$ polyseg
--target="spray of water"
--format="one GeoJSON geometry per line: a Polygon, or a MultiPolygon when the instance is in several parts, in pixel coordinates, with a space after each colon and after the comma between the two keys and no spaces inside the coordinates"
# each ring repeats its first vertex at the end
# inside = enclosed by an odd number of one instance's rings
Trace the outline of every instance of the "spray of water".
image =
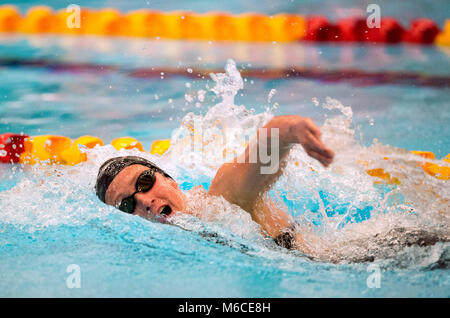
{"type": "MultiPolygon", "coordinates": [[[[309,256],[322,261],[340,262],[378,261],[397,266],[449,266],[449,210],[450,190],[446,182],[425,174],[420,166],[422,159],[403,150],[377,143],[365,148],[357,142],[352,124],[352,109],[329,97],[322,105],[324,112],[331,111],[340,113],[327,119],[322,128],[324,142],[337,153],[334,163],[327,169],[306,155],[301,146],[294,146],[286,160],[285,172],[267,195],[294,217],[314,253],[309,256]],[[396,183],[368,176],[367,169],[383,168],[396,183]]],[[[243,87],[243,81],[233,61],[228,60],[224,73],[210,75],[216,86],[210,90],[222,100],[203,115],[191,113],[185,115],[179,128],[173,132],[170,150],[162,158],[133,150],[116,150],[109,145],[88,150],[88,161],[74,167],[36,165],[21,167],[23,177],[15,186],[0,193],[2,227],[13,225],[31,233],[48,226],[82,225],[120,212],[99,202],[93,190],[98,168],[106,159],[120,155],[137,155],[145,157],[160,165],[180,183],[204,184],[210,182],[218,167],[230,158],[225,154],[238,154],[244,150],[251,136],[273,117],[272,108],[256,115],[241,105],[235,105],[235,96],[243,87]],[[194,141],[201,136],[201,147],[197,149],[194,141]]],[[[214,232],[234,242],[244,241],[249,246],[270,256],[276,245],[261,234],[261,228],[252,221],[248,213],[220,198],[207,198],[204,192],[194,190],[187,193],[191,208],[206,217],[201,221],[193,216],[182,216],[172,222],[186,229],[198,232],[214,232]]],[[[447,164],[440,160],[429,160],[442,166],[447,164]]],[[[275,91],[270,91],[268,101],[273,98],[275,91]]]]}
{"type": "MultiPolygon", "coordinates": [[[[332,166],[326,170],[315,160],[307,156],[301,146],[295,146],[291,152],[283,175],[269,194],[270,198],[288,209],[302,228],[315,258],[335,262],[367,261],[395,257],[408,246],[433,245],[437,241],[449,241],[449,228],[448,205],[450,194],[443,180],[438,180],[426,174],[420,166],[420,159],[406,151],[377,143],[365,148],[357,142],[355,129],[352,125],[353,112],[350,106],[344,106],[337,100],[328,97],[322,105],[324,112],[331,111],[339,114],[326,119],[322,129],[324,141],[337,155],[332,166]],[[392,184],[368,175],[369,169],[382,169],[400,183],[392,184]]],[[[203,116],[190,113],[185,116],[182,126],[176,131],[172,139],[173,147],[169,157],[181,165],[213,177],[218,167],[226,161],[225,152],[238,153],[244,150],[249,136],[273,117],[272,110],[267,108],[265,113],[255,114],[247,111],[245,107],[234,105],[234,97],[242,87],[242,80],[234,62],[228,61],[225,73],[211,76],[217,85],[212,89],[222,100],[203,116]],[[191,146],[196,134],[203,134],[202,150],[196,152],[191,146]],[[223,143],[214,142],[226,135],[229,128],[237,132],[223,143]],[[195,122],[200,123],[201,131],[193,129],[195,122]]],[[[447,258],[448,245],[440,248],[434,248],[429,262],[435,263],[435,259],[447,258]]],[[[216,203],[215,215],[220,215],[225,209],[226,202],[216,203]]],[[[276,91],[270,90],[268,101],[272,99],[276,91]]],[[[443,161],[437,160],[437,164],[446,165],[443,161]]],[[[407,264],[412,256],[404,259],[407,264]]],[[[429,248],[418,248],[422,252],[429,248]]],[[[210,201],[206,206],[214,206],[210,201]]]]}

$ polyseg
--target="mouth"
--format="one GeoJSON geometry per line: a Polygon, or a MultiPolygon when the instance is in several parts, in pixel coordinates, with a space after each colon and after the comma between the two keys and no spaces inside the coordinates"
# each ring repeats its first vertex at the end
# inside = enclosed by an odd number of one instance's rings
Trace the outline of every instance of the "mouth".
{"type": "Polygon", "coordinates": [[[168,216],[172,213],[172,209],[169,205],[166,205],[162,206],[159,210],[159,214],[162,215],[168,216]]]}

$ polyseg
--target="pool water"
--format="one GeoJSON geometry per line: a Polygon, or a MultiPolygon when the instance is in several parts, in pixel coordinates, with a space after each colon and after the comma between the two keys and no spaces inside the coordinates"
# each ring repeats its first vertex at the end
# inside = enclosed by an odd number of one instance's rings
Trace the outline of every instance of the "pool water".
{"type": "MultiPolygon", "coordinates": [[[[286,250],[260,235],[258,226],[242,211],[219,200],[209,201],[208,212],[217,216],[214,222],[183,218],[173,221],[177,226],[152,222],[120,212],[99,202],[93,190],[97,169],[106,158],[121,154],[140,154],[136,151],[116,151],[107,145],[90,151],[90,161],[73,167],[0,165],[0,297],[330,297],[449,297],[449,182],[426,175],[418,165],[420,159],[406,150],[427,150],[436,153],[436,163],[445,165],[441,158],[450,152],[449,59],[446,52],[434,47],[373,47],[300,44],[227,44],[119,39],[2,36],[0,46],[0,132],[23,132],[30,135],[55,134],[74,138],[87,134],[100,137],[107,143],[120,135],[138,138],[147,150],[155,139],[173,138],[173,149],[162,158],[144,154],[169,172],[186,192],[198,184],[208,188],[215,171],[222,162],[216,148],[207,148],[200,162],[183,142],[187,136],[186,125],[193,116],[203,123],[205,132],[215,132],[213,122],[217,119],[230,123],[244,135],[254,129],[245,123],[266,121],[274,115],[297,114],[313,118],[323,129],[325,142],[337,153],[335,163],[327,170],[307,157],[300,147],[292,149],[285,172],[269,194],[276,202],[285,204],[294,219],[329,243],[315,246],[323,260],[312,259],[299,252],[286,250]],[[212,90],[216,84],[209,76],[194,76],[198,72],[223,72],[229,58],[233,58],[238,67],[226,76],[237,81],[242,72],[243,90],[231,89],[236,98],[225,103],[212,90]],[[372,240],[400,227],[421,229],[440,237],[440,242],[430,246],[404,246],[395,235],[379,241],[372,240]],[[316,75],[275,78],[245,76],[245,71],[266,69],[300,68],[316,75]],[[401,185],[376,184],[358,161],[371,161],[369,168],[383,168],[401,181],[401,185]],[[81,288],[67,288],[69,264],[78,264],[81,275],[81,288]],[[344,77],[331,81],[326,74],[358,69],[364,80],[344,77]],[[380,288],[369,288],[367,281],[371,273],[374,263],[381,271],[380,288]],[[398,73],[418,75],[405,82],[395,79],[398,73]],[[152,76],[136,76],[140,71],[153,69],[152,76]],[[373,72],[385,72],[385,78],[377,79],[373,72]]],[[[242,149],[242,140],[233,140],[231,147],[242,149]]]]}

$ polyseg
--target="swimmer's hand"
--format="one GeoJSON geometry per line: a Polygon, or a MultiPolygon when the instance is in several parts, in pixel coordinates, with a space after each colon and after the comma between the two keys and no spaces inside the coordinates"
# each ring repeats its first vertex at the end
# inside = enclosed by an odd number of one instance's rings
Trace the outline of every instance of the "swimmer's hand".
{"type": "Polygon", "coordinates": [[[328,167],[331,163],[334,156],[334,152],[323,144],[321,137],[321,132],[318,126],[310,118],[292,115],[294,116],[282,116],[276,117],[271,121],[277,121],[274,124],[280,128],[280,134],[281,142],[301,144],[307,154],[320,162],[323,166],[328,167]],[[281,131],[284,127],[288,131],[281,131]]]}

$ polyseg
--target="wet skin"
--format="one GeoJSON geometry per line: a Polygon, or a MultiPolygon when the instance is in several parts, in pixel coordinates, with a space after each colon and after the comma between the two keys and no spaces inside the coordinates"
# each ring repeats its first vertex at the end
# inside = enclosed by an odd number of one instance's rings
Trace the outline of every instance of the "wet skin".
{"type": "MultiPolygon", "coordinates": [[[[221,166],[212,181],[208,195],[222,196],[228,201],[239,206],[244,210],[251,214],[253,220],[258,223],[267,234],[274,238],[292,225],[293,221],[287,213],[269,201],[263,199],[263,195],[278,178],[282,174],[283,165],[273,174],[260,174],[262,163],[250,163],[249,157],[250,149],[248,148],[240,155],[241,160],[236,159],[221,166]]],[[[286,157],[292,144],[301,144],[309,156],[313,157],[326,167],[333,161],[334,153],[322,143],[320,129],[311,119],[299,116],[277,116],[264,126],[270,133],[272,127],[279,129],[279,156],[281,161],[286,157]]],[[[190,213],[187,209],[186,197],[175,181],[156,172],[156,182],[148,192],[135,194],[136,206],[133,214],[151,219],[158,218],[163,220],[178,213],[190,213]]],[[[136,181],[140,174],[149,168],[141,165],[132,165],[124,169],[114,178],[105,194],[105,203],[117,207],[123,199],[134,193],[136,181]]],[[[310,252],[300,233],[296,233],[296,246],[300,251],[310,252]]],[[[269,133],[267,143],[271,145],[269,133]]],[[[255,136],[258,141],[259,135],[255,136]]]]}
{"type": "MultiPolygon", "coordinates": [[[[155,173],[156,180],[153,186],[149,191],[145,192],[136,193],[134,197],[136,202],[136,207],[133,214],[152,219],[157,218],[165,218],[169,215],[173,215],[178,212],[186,212],[186,198],[184,193],[179,188],[177,183],[172,179],[165,177],[159,173],[155,173]],[[163,209],[167,206],[170,206],[170,214],[163,209]]],[[[136,191],[135,187],[137,179],[142,172],[150,168],[138,164],[125,167],[114,179],[109,186],[105,194],[105,202],[110,205],[117,207],[123,199],[131,195],[136,191]]]]}

